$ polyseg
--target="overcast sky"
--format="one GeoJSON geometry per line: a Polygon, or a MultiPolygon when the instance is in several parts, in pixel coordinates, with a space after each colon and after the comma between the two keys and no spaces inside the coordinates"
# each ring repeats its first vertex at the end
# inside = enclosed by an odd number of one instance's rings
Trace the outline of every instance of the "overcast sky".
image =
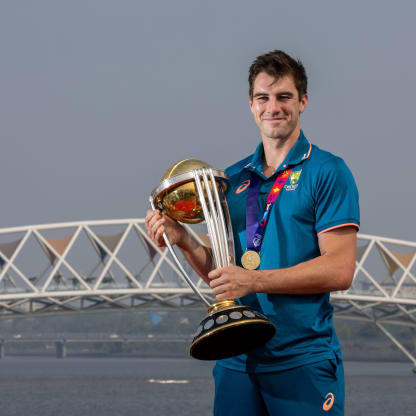
{"type": "Polygon", "coordinates": [[[218,168],[223,168],[251,153],[259,142],[259,134],[249,111],[247,77],[248,67],[256,56],[272,49],[282,49],[303,61],[309,76],[309,105],[302,118],[303,130],[312,143],[343,157],[353,172],[360,191],[362,233],[416,240],[414,165],[416,147],[413,129],[416,88],[415,16],[416,8],[413,1],[260,1],[202,1],[76,0],[26,1],[0,0],[0,74],[1,190],[0,227],[79,220],[143,217],[148,206],[148,196],[170,163],[188,157],[198,157],[218,168]]]}

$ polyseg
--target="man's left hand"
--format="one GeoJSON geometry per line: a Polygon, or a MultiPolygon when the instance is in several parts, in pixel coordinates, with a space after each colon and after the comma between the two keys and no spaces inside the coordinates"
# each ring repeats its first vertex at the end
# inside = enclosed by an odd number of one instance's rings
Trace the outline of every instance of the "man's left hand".
{"type": "Polygon", "coordinates": [[[210,287],[212,288],[217,300],[219,301],[237,298],[244,296],[255,291],[254,286],[258,276],[258,271],[249,270],[233,265],[213,270],[207,275],[210,280],[210,287]]]}

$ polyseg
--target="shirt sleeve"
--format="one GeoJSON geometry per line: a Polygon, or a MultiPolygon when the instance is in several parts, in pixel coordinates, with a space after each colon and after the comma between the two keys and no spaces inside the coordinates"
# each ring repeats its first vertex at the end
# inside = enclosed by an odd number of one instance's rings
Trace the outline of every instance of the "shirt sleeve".
{"type": "Polygon", "coordinates": [[[358,190],[355,181],[351,172],[343,160],[337,157],[334,157],[322,164],[319,172],[315,190],[315,217],[316,215],[315,230],[318,235],[324,232],[337,228],[345,226],[354,226],[359,230],[360,224],[359,201],[358,190]]]}

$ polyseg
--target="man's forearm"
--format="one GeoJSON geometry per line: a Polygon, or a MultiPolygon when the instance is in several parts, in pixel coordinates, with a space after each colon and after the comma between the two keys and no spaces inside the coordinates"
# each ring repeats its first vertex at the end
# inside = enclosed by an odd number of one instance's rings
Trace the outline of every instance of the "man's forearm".
{"type": "Polygon", "coordinates": [[[208,274],[213,268],[213,261],[212,256],[211,249],[204,245],[199,243],[188,231],[186,236],[181,244],[177,244],[183,253],[187,261],[203,280],[209,284],[208,274]]]}
{"type": "Polygon", "coordinates": [[[321,293],[346,289],[351,285],[355,267],[356,241],[356,230],[350,227],[328,232],[319,237],[321,255],[315,258],[287,268],[264,270],[247,270],[234,266],[213,270],[209,275],[211,288],[219,301],[224,299],[240,297],[252,293],[301,294],[321,293]]]}
{"type": "Polygon", "coordinates": [[[327,254],[288,268],[257,271],[258,275],[256,276],[254,281],[253,292],[296,294],[306,294],[321,293],[348,289],[352,281],[354,270],[354,265],[351,261],[340,256],[336,259],[334,255],[327,254]]]}

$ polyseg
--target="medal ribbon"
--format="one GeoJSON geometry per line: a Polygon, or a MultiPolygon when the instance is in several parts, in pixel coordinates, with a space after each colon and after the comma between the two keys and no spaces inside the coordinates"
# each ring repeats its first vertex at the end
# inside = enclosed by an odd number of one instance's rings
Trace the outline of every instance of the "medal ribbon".
{"type": "Polygon", "coordinates": [[[267,222],[271,209],[278,196],[286,183],[293,169],[289,169],[279,172],[277,177],[273,186],[270,191],[266,201],[266,205],[264,213],[260,222],[257,221],[257,200],[260,184],[258,177],[254,174],[252,175],[248,192],[246,211],[246,228],[247,250],[253,250],[259,253],[264,235],[267,222]]]}

